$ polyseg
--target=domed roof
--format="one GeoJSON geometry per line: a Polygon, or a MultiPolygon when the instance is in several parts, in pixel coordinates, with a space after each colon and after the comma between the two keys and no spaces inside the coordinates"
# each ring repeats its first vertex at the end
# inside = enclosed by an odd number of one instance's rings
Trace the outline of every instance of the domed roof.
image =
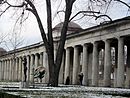
{"type": "MultiPolygon", "coordinates": [[[[81,30],[81,27],[77,24],[73,22],[69,22],[68,27],[69,28],[80,28],[81,30]]],[[[53,28],[61,28],[63,26],[63,22],[62,22],[58,24],[53,28]]]]}
{"type": "Polygon", "coordinates": [[[1,52],[5,51],[6,53],[6,50],[0,47],[0,52],[1,52]]]}
{"type": "MultiPolygon", "coordinates": [[[[79,25],[73,22],[69,22],[68,27],[68,31],[73,31],[71,33],[75,32],[75,31],[83,29],[79,26],[79,25]]],[[[58,24],[53,28],[53,31],[57,30],[55,31],[61,31],[61,30],[63,26],[63,22],[62,22],[58,24]]]]}
{"type": "Polygon", "coordinates": [[[4,49],[0,47],[0,56],[5,54],[7,51],[4,49]]]}

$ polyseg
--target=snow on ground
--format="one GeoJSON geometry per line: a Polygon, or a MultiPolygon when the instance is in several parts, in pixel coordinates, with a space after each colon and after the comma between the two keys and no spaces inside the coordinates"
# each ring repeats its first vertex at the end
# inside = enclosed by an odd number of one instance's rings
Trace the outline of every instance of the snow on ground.
{"type": "MultiPolygon", "coordinates": [[[[86,94],[100,94],[100,95],[102,94],[109,95],[109,97],[108,98],[112,98],[114,97],[110,97],[112,95],[116,95],[117,97],[117,95],[130,97],[130,89],[114,88],[97,87],[89,87],[85,86],[73,85],[64,85],[57,87],[48,87],[41,85],[35,86],[35,88],[22,88],[18,87],[21,85],[17,83],[15,84],[16,83],[11,83],[7,85],[7,84],[5,85],[4,83],[0,85],[0,91],[8,92],[13,93],[22,94],[20,93],[24,94],[22,93],[32,96],[32,94],[33,92],[33,95],[42,94],[42,95],[47,94],[51,95],[50,94],[56,95],[63,94],[67,95],[67,94],[75,96],[81,95],[84,96],[86,94]]],[[[98,97],[90,97],[93,98],[98,98],[98,97]]],[[[107,98],[107,97],[102,97],[103,98],[107,98]]],[[[79,98],[78,96],[77,98],[79,98]]],[[[99,98],[102,98],[100,97],[99,98]]]]}

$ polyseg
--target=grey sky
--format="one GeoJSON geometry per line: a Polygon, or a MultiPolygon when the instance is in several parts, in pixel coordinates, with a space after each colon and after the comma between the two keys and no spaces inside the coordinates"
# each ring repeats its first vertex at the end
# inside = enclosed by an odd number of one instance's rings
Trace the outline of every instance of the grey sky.
{"type": "MultiPolygon", "coordinates": [[[[37,22],[34,16],[30,12],[28,20],[25,20],[27,21],[23,23],[21,31],[21,35],[24,39],[24,46],[39,42],[41,39],[40,32],[38,27],[37,22]]],[[[3,16],[0,17],[0,34],[5,33],[13,32],[12,28],[14,28],[14,25],[18,16],[18,14],[12,16],[12,10],[14,10],[15,9],[10,9],[10,10],[6,12],[3,16]]],[[[129,15],[128,8],[122,4],[120,3],[113,3],[115,4],[111,5],[107,13],[108,15],[112,17],[112,19],[116,19],[127,16],[129,15]]],[[[64,9],[64,0],[52,0],[53,2],[53,18],[53,26],[54,26],[60,22],[64,21],[63,20],[63,17],[64,13],[60,13],[59,15],[56,15],[56,11],[62,9],[64,9]]],[[[39,0],[39,2],[35,2],[35,4],[36,6],[43,23],[45,29],[46,27],[46,12],[45,8],[46,8],[44,0],[39,0]]],[[[99,24],[99,19],[98,21],[90,20],[92,18],[85,17],[87,18],[83,18],[85,19],[74,21],[77,23],[83,28],[88,28],[86,27],[92,26],[98,24],[99,24]]],[[[86,0],[77,0],[73,8],[74,10],[73,15],[79,10],[85,10],[86,8],[87,3],[86,2],[85,4],[86,0]]],[[[128,0],[124,0],[129,3],[130,1],[128,0]]],[[[19,26],[15,28],[18,29],[21,27],[19,26]]],[[[97,9],[94,10],[98,10],[98,7],[97,9]]]]}

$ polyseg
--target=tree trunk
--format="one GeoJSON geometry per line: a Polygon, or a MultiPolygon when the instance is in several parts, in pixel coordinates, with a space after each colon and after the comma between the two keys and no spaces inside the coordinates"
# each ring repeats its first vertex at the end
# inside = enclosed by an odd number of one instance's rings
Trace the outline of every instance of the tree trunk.
{"type": "Polygon", "coordinates": [[[26,0],[27,3],[28,1],[28,3],[32,8],[33,9],[27,8],[26,9],[26,10],[31,11],[35,16],[37,20],[38,24],[41,34],[43,40],[47,53],[48,57],[49,73],[49,81],[48,86],[54,86],[54,87],[58,86],[58,80],[60,68],[62,60],[62,56],[63,54],[64,48],[66,37],[67,29],[69,21],[69,19],[70,17],[73,4],[76,1],[74,0],[65,0],[66,2],[66,6],[65,17],[63,26],[61,32],[61,36],[59,41],[59,45],[56,56],[56,61],[54,61],[54,48],[53,44],[52,29],[52,25],[51,21],[52,23],[51,16],[51,2],[50,0],[46,0],[47,9],[47,13],[48,19],[47,17],[48,31],[48,39],[46,36],[41,20],[34,5],[33,4],[30,0],[26,0]]]}
{"type": "Polygon", "coordinates": [[[59,42],[59,44],[56,56],[56,58],[55,62],[53,56],[54,58],[54,51],[51,47],[50,50],[51,51],[48,51],[49,66],[49,83],[48,85],[56,87],[57,85],[58,87],[58,83],[59,73],[61,65],[62,59],[64,48],[65,43],[66,39],[66,35],[68,26],[69,20],[71,14],[72,6],[75,0],[66,0],[66,6],[65,17],[63,26],[61,32],[61,36],[59,42]],[[52,60],[49,59],[51,58],[52,60]]]}
{"type": "Polygon", "coordinates": [[[59,71],[58,72],[57,68],[55,64],[53,65],[50,66],[52,67],[48,66],[50,67],[49,70],[49,81],[48,86],[50,86],[57,87],[58,85],[59,71]]]}

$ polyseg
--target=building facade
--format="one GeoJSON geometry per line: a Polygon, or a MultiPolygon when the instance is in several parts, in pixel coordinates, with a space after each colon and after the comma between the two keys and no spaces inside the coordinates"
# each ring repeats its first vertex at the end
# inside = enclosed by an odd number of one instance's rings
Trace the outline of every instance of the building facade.
{"type": "MultiPolygon", "coordinates": [[[[93,86],[97,87],[99,86],[110,87],[114,87],[129,88],[130,86],[130,43],[129,45],[130,39],[130,17],[126,17],[126,18],[116,20],[105,24],[101,24],[84,30],[79,26],[76,24],[71,22],[69,25],[68,29],[67,38],[64,49],[64,53],[61,67],[59,77],[59,82],[60,84],[64,84],[68,75],[70,78],[70,84],[76,85],[79,84],[79,79],[78,74],[82,72],[84,76],[83,79],[83,85],[89,86],[93,86]]],[[[33,80],[33,67],[34,69],[39,66],[43,66],[45,67],[47,72],[44,79],[43,78],[43,83],[48,83],[48,75],[49,77],[48,68],[48,60],[43,41],[35,44],[21,48],[18,49],[14,51],[10,51],[6,53],[0,57],[0,81],[22,81],[24,80],[23,71],[23,62],[22,60],[25,56],[27,59],[27,81],[31,83],[33,80]]],[[[59,23],[53,30],[54,42],[54,54],[56,54],[58,42],[60,34],[59,33],[61,29],[63,23],[59,23]]],[[[35,82],[39,82],[36,79],[35,82]]]]}

